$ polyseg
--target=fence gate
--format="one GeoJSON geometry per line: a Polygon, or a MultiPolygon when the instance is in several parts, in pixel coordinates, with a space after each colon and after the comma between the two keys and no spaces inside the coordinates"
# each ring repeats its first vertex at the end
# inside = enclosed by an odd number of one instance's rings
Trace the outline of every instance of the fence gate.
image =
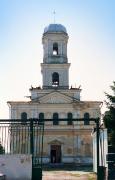
{"type": "Polygon", "coordinates": [[[0,154],[9,154],[14,155],[19,154],[32,155],[32,172],[31,179],[34,180],[41,180],[42,178],[42,162],[43,144],[43,140],[44,126],[44,122],[37,119],[25,119],[25,121],[20,119],[3,119],[1,120],[0,121],[0,154]]]}

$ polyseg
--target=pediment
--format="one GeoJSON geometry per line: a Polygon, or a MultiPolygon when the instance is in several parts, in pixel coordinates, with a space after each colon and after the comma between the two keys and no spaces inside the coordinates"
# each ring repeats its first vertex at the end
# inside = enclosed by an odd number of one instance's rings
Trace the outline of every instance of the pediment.
{"type": "Polygon", "coordinates": [[[64,94],[62,94],[58,92],[53,92],[51,93],[46,95],[40,98],[39,97],[39,102],[42,103],[57,104],[70,103],[74,100],[72,98],[64,94]]]}
{"type": "Polygon", "coordinates": [[[55,145],[59,145],[64,144],[62,142],[56,139],[54,140],[49,142],[48,144],[55,145]]]}

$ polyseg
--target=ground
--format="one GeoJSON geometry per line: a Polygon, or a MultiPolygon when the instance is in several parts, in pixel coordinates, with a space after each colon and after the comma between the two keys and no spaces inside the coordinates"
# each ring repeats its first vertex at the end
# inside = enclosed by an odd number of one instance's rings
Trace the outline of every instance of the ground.
{"type": "Polygon", "coordinates": [[[53,171],[47,172],[49,171],[44,171],[43,174],[43,180],[96,180],[96,175],[94,173],[90,173],[86,172],[88,173],[83,173],[82,171],[82,173],[78,171],[74,172],[76,171],[68,172],[70,171],[53,171]]]}
{"type": "Polygon", "coordinates": [[[89,168],[84,168],[78,167],[80,168],[75,169],[77,170],[73,169],[60,169],[62,168],[56,169],[45,169],[43,172],[43,180],[96,180],[96,174],[92,172],[93,171],[89,168]]]}

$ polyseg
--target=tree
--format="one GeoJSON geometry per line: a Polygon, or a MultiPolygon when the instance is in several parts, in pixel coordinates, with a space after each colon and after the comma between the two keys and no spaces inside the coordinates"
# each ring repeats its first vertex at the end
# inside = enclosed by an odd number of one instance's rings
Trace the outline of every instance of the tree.
{"type": "Polygon", "coordinates": [[[115,81],[114,81],[112,86],[110,86],[111,90],[113,91],[113,95],[111,95],[107,93],[105,93],[106,96],[108,101],[106,101],[106,105],[108,109],[109,110],[105,112],[104,117],[104,122],[105,126],[108,130],[108,136],[109,142],[115,149],[115,81]]]}
{"type": "Polygon", "coordinates": [[[5,150],[2,145],[0,141],[0,154],[5,154],[5,150]]]}

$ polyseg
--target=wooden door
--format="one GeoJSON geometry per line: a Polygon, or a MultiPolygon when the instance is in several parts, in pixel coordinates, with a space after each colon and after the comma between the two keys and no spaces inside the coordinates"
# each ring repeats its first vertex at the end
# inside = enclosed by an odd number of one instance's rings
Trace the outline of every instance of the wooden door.
{"type": "Polygon", "coordinates": [[[61,163],[61,145],[51,145],[51,153],[50,151],[51,155],[51,163],[61,163]]]}

